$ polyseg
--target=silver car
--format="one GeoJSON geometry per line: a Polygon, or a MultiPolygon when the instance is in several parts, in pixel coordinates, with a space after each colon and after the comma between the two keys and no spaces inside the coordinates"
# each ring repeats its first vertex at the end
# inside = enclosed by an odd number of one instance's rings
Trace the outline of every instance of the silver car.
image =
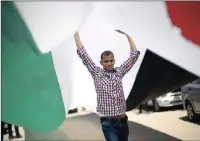
{"type": "Polygon", "coordinates": [[[177,89],[164,95],[160,96],[153,100],[148,101],[148,104],[146,105],[153,106],[155,112],[156,110],[156,112],[160,111],[161,106],[162,107],[170,107],[175,106],[182,105],[182,93],[180,88],[178,89],[177,89]]]}
{"type": "Polygon", "coordinates": [[[183,105],[184,107],[187,111],[187,116],[190,121],[193,121],[200,120],[200,118],[198,118],[200,114],[200,79],[198,79],[194,81],[193,82],[186,85],[181,88],[182,92],[183,100],[183,105]]]}

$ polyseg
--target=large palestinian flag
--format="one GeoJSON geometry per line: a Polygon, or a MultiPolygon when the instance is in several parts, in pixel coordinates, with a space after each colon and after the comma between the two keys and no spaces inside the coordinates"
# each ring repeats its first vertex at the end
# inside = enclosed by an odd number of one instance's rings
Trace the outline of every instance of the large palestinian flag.
{"type": "Polygon", "coordinates": [[[193,73],[200,76],[200,70],[199,65],[190,62],[195,62],[200,59],[200,26],[200,2],[134,2],[122,3],[118,2],[114,3],[98,2],[92,3],[72,2],[1,2],[2,6],[2,24],[1,45],[2,67],[2,121],[15,124],[36,131],[48,131],[56,129],[64,120],[69,109],[79,106],[83,106],[95,112],[96,102],[96,97],[92,79],[76,53],[76,49],[73,38],[73,34],[76,30],[80,30],[81,37],[86,48],[91,57],[98,66],[102,50],[108,49],[114,52],[116,57],[116,65],[121,64],[127,57],[129,53],[129,48],[128,43],[125,37],[114,32],[113,29],[119,28],[127,32],[132,36],[141,52],[141,56],[135,66],[124,79],[124,91],[127,98],[141,64],[146,49],[149,49],[172,62],[193,73]]]}

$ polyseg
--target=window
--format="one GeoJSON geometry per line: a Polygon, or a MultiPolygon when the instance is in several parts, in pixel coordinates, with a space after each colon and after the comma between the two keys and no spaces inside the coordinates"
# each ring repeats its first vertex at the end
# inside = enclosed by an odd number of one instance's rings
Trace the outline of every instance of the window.
{"type": "Polygon", "coordinates": [[[193,84],[200,84],[200,79],[196,79],[198,80],[193,81],[193,84]]]}
{"type": "Polygon", "coordinates": [[[172,91],[173,92],[178,92],[182,90],[179,88],[172,91]]]}

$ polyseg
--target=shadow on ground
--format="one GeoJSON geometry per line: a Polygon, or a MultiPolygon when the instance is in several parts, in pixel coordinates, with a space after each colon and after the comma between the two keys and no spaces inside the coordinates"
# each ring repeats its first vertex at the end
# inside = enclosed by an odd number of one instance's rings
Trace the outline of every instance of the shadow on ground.
{"type": "MultiPolygon", "coordinates": [[[[177,110],[181,111],[185,111],[185,110],[182,105],[177,105],[179,106],[164,107],[160,107],[160,111],[159,112],[173,111],[177,111],[177,110]]],[[[153,106],[148,106],[142,109],[142,113],[146,113],[151,114],[149,113],[155,112],[153,106]]]]}
{"type": "Polygon", "coordinates": [[[188,117],[186,116],[178,118],[186,122],[192,123],[198,125],[200,125],[200,120],[195,122],[193,122],[189,121],[188,117]]]}
{"type": "MultiPolygon", "coordinates": [[[[129,121],[129,129],[130,131],[129,140],[158,140],[181,141],[178,139],[173,137],[158,131],[152,129],[131,121],[129,121]]],[[[80,129],[82,128],[85,129],[84,132],[88,131],[88,135],[97,134],[102,134],[101,126],[100,124],[99,117],[95,114],[94,113],[90,114],[81,116],[68,118],[66,121],[67,122],[74,123],[72,122],[80,121],[78,122],[82,121],[82,124],[76,124],[77,127],[75,128],[80,129]],[[96,132],[99,132],[97,133],[93,133],[94,131],[95,130],[91,129],[95,127],[96,128],[96,132]],[[84,128],[82,127],[83,125],[84,127],[84,128]],[[85,122],[85,126],[84,124],[85,122]],[[79,126],[81,127],[78,127],[79,126]]],[[[100,140],[100,138],[95,138],[96,140],[100,140]]],[[[78,132],[77,134],[79,134],[78,132]]]]}

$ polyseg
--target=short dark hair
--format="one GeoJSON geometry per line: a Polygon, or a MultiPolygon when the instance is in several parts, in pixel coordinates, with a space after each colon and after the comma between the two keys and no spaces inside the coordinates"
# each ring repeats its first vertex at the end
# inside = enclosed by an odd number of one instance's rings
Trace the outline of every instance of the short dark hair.
{"type": "Polygon", "coordinates": [[[103,56],[108,56],[112,54],[114,56],[113,52],[112,52],[108,50],[104,51],[101,55],[101,61],[103,58],[103,56]]]}

